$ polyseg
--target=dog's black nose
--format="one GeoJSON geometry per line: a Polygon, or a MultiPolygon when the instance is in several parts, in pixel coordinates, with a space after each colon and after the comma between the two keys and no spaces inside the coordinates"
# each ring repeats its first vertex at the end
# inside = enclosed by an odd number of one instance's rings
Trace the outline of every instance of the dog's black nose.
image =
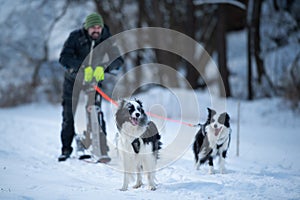
{"type": "Polygon", "coordinates": [[[214,124],[214,128],[217,128],[217,124],[214,124]]]}
{"type": "Polygon", "coordinates": [[[137,113],[135,114],[137,118],[140,116],[140,113],[137,113]]]}

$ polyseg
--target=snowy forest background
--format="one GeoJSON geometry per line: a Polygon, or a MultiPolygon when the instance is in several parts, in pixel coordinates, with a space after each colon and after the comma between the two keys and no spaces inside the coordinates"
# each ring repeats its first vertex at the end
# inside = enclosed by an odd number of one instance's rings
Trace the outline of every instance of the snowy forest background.
{"type": "MultiPolygon", "coordinates": [[[[230,97],[250,100],[265,97],[285,97],[293,108],[299,108],[300,92],[300,2],[296,0],[237,0],[211,0],[164,0],[160,1],[140,0],[66,0],[49,1],[43,0],[12,1],[0,0],[0,26],[1,30],[0,43],[0,108],[38,101],[60,102],[63,77],[63,69],[58,62],[58,57],[64,41],[72,30],[81,27],[86,15],[93,11],[101,13],[105,21],[110,27],[112,34],[115,34],[138,27],[162,27],[178,31],[187,35],[200,43],[215,61],[220,71],[226,91],[225,96],[230,97]],[[245,37],[245,43],[241,49],[233,46],[228,46],[226,42],[229,36],[245,37]],[[239,63],[233,63],[229,60],[235,56],[240,56],[239,63]]],[[[208,61],[195,51],[195,56],[199,61],[199,70],[208,76],[205,83],[198,72],[183,59],[169,52],[155,49],[144,49],[124,55],[126,63],[123,67],[120,75],[137,66],[147,63],[158,63],[170,66],[185,77],[193,89],[201,89],[206,88],[208,84],[216,84],[216,79],[208,73],[208,61]]],[[[159,71],[161,84],[176,88],[187,88],[182,84],[176,79],[162,79],[164,71],[159,71]]],[[[147,72],[137,71],[136,79],[127,81],[127,89],[136,88],[141,78],[148,78],[147,72]]],[[[148,88],[139,88],[141,92],[148,88]]]]}

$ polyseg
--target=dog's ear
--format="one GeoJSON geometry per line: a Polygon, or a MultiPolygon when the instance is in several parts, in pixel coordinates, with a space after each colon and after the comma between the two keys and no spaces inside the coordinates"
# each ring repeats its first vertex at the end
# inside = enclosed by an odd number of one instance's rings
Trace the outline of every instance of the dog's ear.
{"type": "Polygon", "coordinates": [[[123,99],[119,101],[119,106],[120,108],[124,108],[125,104],[126,106],[127,100],[125,99],[123,99]]]}
{"type": "Polygon", "coordinates": [[[230,118],[229,114],[226,112],[225,124],[228,128],[230,126],[229,122],[230,118]]]}
{"type": "Polygon", "coordinates": [[[226,112],[223,113],[219,116],[222,117],[222,121],[224,122],[222,122],[226,127],[230,127],[230,126],[229,122],[230,118],[229,114],[226,112]]]}
{"type": "Polygon", "coordinates": [[[229,122],[230,118],[230,117],[228,113],[226,111],[225,116],[226,114],[226,118],[229,122]]]}
{"type": "Polygon", "coordinates": [[[207,122],[205,123],[209,124],[211,121],[213,117],[216,113],[216,111],[210,108],[207,108],[208,112],[207,122]]]}
{"type": "Polygon", "coordinates": [[[217,114],[216,113],[216,111],[208,107],[207,108],[208,112],[210,116],[217,114]]]}

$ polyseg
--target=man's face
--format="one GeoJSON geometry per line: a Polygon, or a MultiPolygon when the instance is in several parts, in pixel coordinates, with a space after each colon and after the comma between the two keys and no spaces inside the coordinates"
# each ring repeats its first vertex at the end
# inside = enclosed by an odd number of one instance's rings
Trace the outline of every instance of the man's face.
{"type": "Polygon", "coordinates": [[[102,30],[102,27],[98,25],[94,25],[96,26],[93,26],[89,28],[88,29],[88,33],[91,37],[94,41],[95,40],[99,38],[101,34],[102,30]]]}

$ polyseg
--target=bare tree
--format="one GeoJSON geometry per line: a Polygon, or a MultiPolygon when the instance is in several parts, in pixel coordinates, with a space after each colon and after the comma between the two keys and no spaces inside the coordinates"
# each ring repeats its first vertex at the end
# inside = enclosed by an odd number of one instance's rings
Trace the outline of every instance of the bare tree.
{"type": "MultiPolygon", "coordinates": [[[[218,64],[221,77],[224,85],[225,91],[221,89],[220,90],[220,95],[223,97],[227,97],[231,96],[230,88],[229,83],[229,73],[227,65],[226,40],[226,28],[225,24],[226,18],[226,14],[223,5],[219,5],[218,8],[218,15],[217,34],[217,44],[218,60],[218,64]]],[[[222,88],[223,87],[218,87],[220,88],[222,88]]]]}
{"type": "MultiPolygon", "coordinates": [[[[66,13],[66,12],[71,0],[66,0],[66,2],[64,6],[62,8],[61,12],[53,19],[52,20],[48,30],[45,35],[43,43],[44,55],[43,57],[37,60],[32,60],[33,63],[35,63],[34,71],[32,77],[32,81],[31,85],[34,87],[38,86],[39,78],[39,72],[42,65],[44,63],[49,60],[49,39],[53,30],[53,29],[56,24],[66,13]]],[[[28,56],[29,58],[31,57],[29,56],[28,56]]],[[[42,3],[41,5],[43,5],[42,3]]]]}
{"type": "MultiPolygon", "coordinates": [[[[265,70],[264,65],[263,59],[261,57],[261,51],[260,44],[261,46],[260,33],[260,29],[261,23],[260,25],[261,11],[262,1],[258,0],[249,0],[249,2],[247,8],[247,53],[248,59],[247,57],[248,63],[248,99],[250,100],[254,98],[253,90],[252,86],[254,83],[254,81],[258,80],[255,83],[259,85],[262,84],[262,79],[265,78],[270,88],[274,89],[271,81],[268,75],[265,70]],[[257,75],[257,79],[253,78],[252,69],[253,71],[252,65],[255,64],[256,66],[257,75]],[[251,62],[254,56],[255,62],[255,63],[251,62]]],[[[265,92],[268,93],[270,92],[265,92]]]]}
{"type": "Polygon", "coordinates": [[[5,68],[5,73],[13,75],[13,79],[6,75],[6,85],[2,85],[0,89],[0,95],[9,91],[10,95],[5,95],[5,98],[1,98],[0,102],[0,106],[13,106],[18,104],[35,100],[40,95],[36,93],[36,89],[40,84],[40,68],[50,62],[49,57],[50,36],[55,25],[64,14],[70,1],[66,0],[67,1],[62,1],[58,4],[52,4],[47,1],[38,1],[25,4],[19,7],[19,3],[15,3],[15,7],[8,12],[7,13],[7,19],[4,24],[0,24],[1,28],[6,25],[5,31],[0,39],[2,44],[6,46],[5,50],[1,50],[0,58],[6,60],[6,65],[10,67],[5,68]],[[16,82],[16,76],[18,76],[18,80],[23,80],[16,82]],[[58,9],[57,12],[53,12],[54,9],[58,9]],[[17,26],[19,31],[15,31],[17,26]]]}

